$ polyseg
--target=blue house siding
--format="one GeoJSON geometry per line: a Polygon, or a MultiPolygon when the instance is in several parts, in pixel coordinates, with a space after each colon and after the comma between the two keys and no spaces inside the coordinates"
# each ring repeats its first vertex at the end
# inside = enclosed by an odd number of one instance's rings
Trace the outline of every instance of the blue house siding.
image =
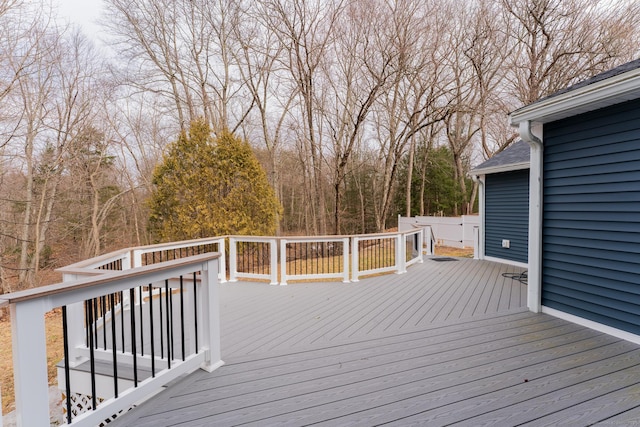
{"type": "Polygon", "coordinates": [[[635,334],[640,334],[640,100],[634,100],[544,125],[543,222],[542,305],[635,334]]]}
{"type": "Polygon", "coordinates": [[[485,256],[520,262],[527,263],[528,253],[529,169],[520,170],[486,175],[485,190],[485,256]],[[510,248],[502,248],[502,240],[510,240],[510,248]]]}

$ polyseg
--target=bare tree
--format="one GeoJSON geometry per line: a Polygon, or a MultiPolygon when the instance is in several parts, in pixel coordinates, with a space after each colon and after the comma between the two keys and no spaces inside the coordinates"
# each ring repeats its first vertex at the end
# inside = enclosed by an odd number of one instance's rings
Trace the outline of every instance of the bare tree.
{"type": "Polygon", "coordinates": [[[634,1],[622,1],[612,4],[599,0],[502,0],[502,5],[512,22],[510,35],[516,48],[507,65],[511,72],[509,77],[514,94],[521,103],[528,104],[577,82],[606,70],[619,63],[627,61],[638,52],[637,43],[637,26],[640,15],[640,5],[634,1]]]}
{"type": "Polygon", "coordinates": [[[286,54],[283,64],[290,73],[296,86],[296,92],[300,98],[300,113],[304,131],[301,142],[303,147],[309,154],[310,163],[307,171],[310,175],[309,200],[315,214],[312,230],[314,234],[326,234],[327,227],[325,215],[326,205],[324,198],[322,170],[323,158],[322,140],[319,136],[320,129],[317,123],[315,101],[317,94],[317,80],[319,71],[331,42],[338,17],[343,9],[343,1],[304,0],[293,2],[282,0],[262,0],[263,10],[269,26],[277,36],[280,44],[284,47],[286,54]]]}
{"type": "MultiPolygon", "coordinates": [[[[245,11],[244,16],[248,18],[234,27],[234,37],[241,42],[241,48],[237,55],[236,62],[249,98],[246,103],[252,105],[256,115],[256,123],[246,125],[249,134],[256,135],[251,139],[259,140],[263,143],[268,155],[267,166],[267,175],[278,199],[282,201],[282,192],[280,180],[280,170],[279,153],[282,148],[283,138],[297,95],[297,88],[295,84],[290,84],[290,72],[282,65],[285,61],[286,50],[284,45],[280,43],[276,34],[263,14],[259,4],[258,7],[245,11]],[[257,135],[251,132],[251,128],[258,128],[257,135]]],[[[277,234],[280,234],[280,223],[278,219],[277,234]]]]}
{"type": "Polygon", "coordinates": [[[447,24],[443,14],[446,10],[441,8],[436,2],[429,1],[395,2],[385,1],[384,12],[389,18],[385,36],[390,42],[388,49],[396,53],[393,66],[396,71],[387,91],[381,94],[375,107],[374,121],[376,132],[376,140],[379,145],[376,162],[378,173],[374,175],[374,214],[378,230],[385,230],[396,188],[398,167],[404,155],[413,149],[414,137],[422,130],[442,120],[442,110],[446,100],[443,95],[446,85],[442,80],[446,78],[440,65],[448,52],[443,52],[442,38],[444,34],[442,26],[447,24]]]}
{"type": "Polygon", "coordinates": [[[324,102],[319,106],[323,119],[323,124],[327,127],[332,144],[328,149],[331,155],[334,201],[334,234],[340,234],[342,229],[343,191],[351,156],[360,141],[371,110],[380,93],[384,91],[388,83],[397,71],[394,67],[397,54],[393,49],[388,49],[389,43],[378,29],[385,24],[386,17],[379,1],[369,0],[349,4],[335,29],[336,38],[333,44],[333,60],[328,59],[322,65],[323,76],[322,95],[317,97],[324,102]]]}

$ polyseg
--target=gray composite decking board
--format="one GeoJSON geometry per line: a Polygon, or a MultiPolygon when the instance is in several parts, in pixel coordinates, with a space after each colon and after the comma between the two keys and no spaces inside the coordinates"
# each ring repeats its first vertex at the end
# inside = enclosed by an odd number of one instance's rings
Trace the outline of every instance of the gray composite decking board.
{"type": "MultiPolygon", "coordinates": [[[[491,412],[483,416],[471,418],[476,425],[517,425],[529,422],[538,417],[538,422],[543,416],[557,414],[566,409],[578,410],[576,402],[585,402],[580,412],[586,412],[587,416],[581,413],[582,424],[592,423],[596,420],[604,420],[620,412],[618,406],[623,402],[627,404],[637,405],[638,401],[630,400],[639,398],[637,376],[629,375],[638,368],[636,363],[629,368],[605,375],[599,378],[591,378],[584,382],[542,395],[519,404],[517,413],[510,407],[491,412]]],[[[573,425],[577,425],[577,420],[573,419],[573,425]]],[[[557,418],[554,425],[559,425],[557,418]]],[[[636,351],[634,358],[638,356],[636,351]]]]}
{"type": "MultiPolygon", "coordinates": [[[[475,266],[483,264],[474,264],[466,261],[452,262],[444,263],[448,270],[442,270],[433,275],[426,280],[426,285],[419,281],[420,286],[416,287],[417,292],[410,296],[406,302],[407,305],[400,310],[406,314],[397,320],[398,324],[389,324],[385,325],[385,329],[397,329],[406,327],[407,325],[415,326],[421,323],[429,323],[441,310],[450,311],[450,306],[461,303],[458,301],[454,301],[445,297],[457,288],[468,286],[469,279],[473,278],[475,266]]],[[[418,278],[423,277],[419,274],[418,278]]]]}
{"type": "Polygon", "coordinates": [[[631,404],[639,405],[627,410],[631,405],[620,408],[626,408],[620,410],[617,414],[593,424],[602,427],[607,426],[635,426],[640,425],[640,397],[638,394],[638,388],[636,387],[631,390],[623,397],[634,397],[636,402],[628,402],[631,404]]]}
{"type": "MultiPolygon", "coordinates": [[[[344,370],[349,370],[345,363],[338,372],[334,367],[328,366],[327,370],[333,368],[336,373],[333,377],[323,377],[323,373],[314,374],[319,376],[319,379],[295,383],[297,387],[286,387],[275,378],[268,377],[264,380],[255,380],[256,382],[247,383],[239,392],[236,388],[230,389],[224,386],[219,386],[215,389],[209,389],[206,393],[207,399],[193,394],[199,392],[189,387],[189,394],[174,397],[174,404],[183,405],[188,402],[194,405],[194,397],[203,399],[200,403],[218,402],[217,408],[228,406],[230,402],[240,407],[247,406],[254,406],[262,401],[266,402],[290,398],[293,390],[299,395],[306,393],[312,393],[316,396],[323,390],[330,390],[340,387],[344,389],[346,384],[351,382],[353,390],[349,391],[349,396],[356,392],[363,393],[366,384],[372,384],[368,387],[384,387],[388,389],[394,385],[415,384],[418,370],[407,370],[402,367],[390,365],[391,370],[377,380],[370,375],[365,376],[359,375],[357,371],[345,378],[344,370]],[[236,395],[231,395],[232,391],[238,391],[236,395]],[[393,379],[393,383],[388,380],[393,379]]],[[[440,360],[440,371],[437,376],[434,369],[435,361],[430,359],[430,365],[422,368],[423,372],[421,375],[434,377],[441,376],[448,368],[446,363],[452,363],[440,360]]],[[[378,373],[382,370],[375,366],[371,366],[365,369],[359,369],[363,374],[368,370],[378,373]]],[[[486,367],[496,363],[487,360],[486,367]]],[[[284,383],[288,382],[286,374],[282,379],[284,383]]],[[[409,387],[404,387],[402,392],[407,393],[409,387]]],[[[300,379],[295,375],[291,374],[291,379],[300,379]]],[[[328,397],[333,398],[333,394],[329,392],[328,397]]],[[[171,409],[164,404],[163,408],[171,409]]],[[[474,375],[478,375],[478,371],[474,371],[474,375]]],[[[454,381],[460,381],[459,377],[454,381]]],[[[461,356],[460,360],[465,360],[461,356]]]]}
{"type": "MultiPolygon", "coordinates": [[[[403,371],[407,363],[411,366],[415,361],[431,355],[429,359],[430,363],[441,362],[440,357],[446,351],[456,350],[456,357],[469,357],[469,348],[461,348],[450,340],[440,344],[422,343],[414,340],[400,349],[396,349],[396,344],[389,344],[384,346],[365,348],[356,352],[343,353],[332,355],[325,354],[320,358],[314,355],[310,360],[310,355],[300,355],[301,359],[295,362],[289,361],[285,363],[280,360],[270,360],[271,364],[267,366],[261,365],[260,370],[268,370],[270,376],[257,380],[253,377],[258,369],[251,364],[241,364],[241,371],[234,374],[229,374],[226,369],[210,381],[204,379],[195,381],[189,390],[189,394],[205,389],[210,390],[226,387],[230,384],[236,385],[243,381],[253,381],[247,390],[259,387],[269,388],[273,384],[286,384],[289,378],[294,382],[300,382],[302,378],[325,378],[325,371],[332,371],[336,365],[340,365],[340,376],[355,373],[359,379],[361,371],[372,369],[381,370],[382,365],[387,365],[389,369],[403,371]]],[[[564,329],[555,327],[553,333],[561,336],[560,340],[568,340],[567,335],[573,333],[575,339],[581,338],[581,330],[574,334],[569,327],[564,329]]],[[[488,351],[491,346],[479,341],[486,341],[486,336],[481,339],[476,338],[475,343],[479,345],[473,349],[474,354],[481,350],[488,351]]],[[[552,332],[548,332],[551,341],[552,332]]]]}
{"type": "Polygon", "coordinates": [[[465,287],[460,287],[461,292],[459,295],[459,299],[466,302],[463,304],[458,304],[449,311],[448,315],[452,318],[464,317],[469,317],[473,315],[475,310],[475,302],[479,299],[473,295],[479,295],[484,287],[484,284],[489,282],[493,268],[490,264],[483,264],[480,272],[475,273],[478,280],[465,287]]]}
{"type": "MultiPolygon", "coordinates": [[[[327,421],[334,417],[339,417],[340,425],[348,425],[352,422],[358,425],[377,425],[384,422],[401,420],[397,425],[406,425],[407,422],[416,421],[422,422],[431,419],[431,414],[439,412],[444,415],[457,414],[458,410],[466,404],[483,395],[489,387],[502,388],[498,391],[504,393],[506,387],[510,392],[513,387],[510,382],[519,385],[522,381],[522,377],[516,373],[512,378],[503,379],[503,375],[488,376],[478,381],[461,383],[458,379],[456,384],[446,388],[446,384],[436,384],[434,389],[434,384],[430,382],[422,384],[418,383],[422,388],[414,391],[405,386],[397,393],[392,395],[383,393],[375,393],[370,396],[377,401],[366,402],[356,401],[352,398],[340,400],[331,408],[314,407],[314,411],[299,411],[298,420],[306,424],[327,421]],[[373,408],[369,411],[362,411],[367,405],[373,408]],[[418,415],[411,417],[406,416],[417,411],[418,415]],[[409,406],[410,401],[414,406],[409,406]],[[372,416],[377,413],[378,417],[372,416]]],[[[443,425],[442,419],[427,425],[443,425]]],[[[277,417],[268,422],[280,421],[277,417]]],[[[498,425],[512,425],[507,423],[498,425]]],[[[288,414],[282,418],[291,416],[288,414]]]]}
{"type": "Polygon", "coordinates": [[[411,267],[406,274],[374,277],[355,283],[302,283],[281,287],[252,283],[225,284],[220,287],[224,366],[210,374],[198,370],[116,421],[115,425],[163,426],[168,425],[324,425],[406,425],[411,423],[437,425],[455,421],[467,426],[485,422],[549,422],[580,417],[591,404],[603,408],[590,416],[582,415],[577,426],[610,418],[624,420],[637,415],[640,403],[634,400],[640,390],[640,346],[546,315],[526,311],[526,286],[501,274],[522,272],[521,268],[471,260],[436,262],[426,259],[424,264],[411,267]]]}
{"type": "MultiPolygon", "coordinates": [[[[590,399],[597,395],[606,394],[620,387],[638,383],[638,377],[631,375],[637,368],[638,351],[633,354],[624,354],[608,359],[628,368],[622,371],[616,371],[601,376],[583,366],[579,369],[550,377],[545,381],[532,381],[511,388],[509,394],[505,395],[504,390],[499,390],[457,406],[455,410],[432,411],[403,419],[403,422],[432,423],[436,425],[447,425],[459,423],[466,423],[470,425],[518,425],[538,417],[548,411],[557,410],[558,400],[564,399],[564,409],[572,408],[574,403],[590,399]],[[568,380],[565,375],[572,375],[568,380]]],[[[601,360],[595,365],[602,365],[601,360]]],[[[597,371],[598,367],[592,368],[597,371]]]]}
{"type": "MultiPolygon", "coordinates": [[[[260,401],[255,394],[249,394],[245,396],[241,393],[241,397],[246,398],[245,405],[240,405],[242,419],[238,419],[238,414],[233,412],[228,414],[223,414],[217,417],[209,417],[200,421],[207,425],[212,423],[216,425],[232,425],[242,421],[253,420],[257,417],[264,417],[268,409],[281,414],[283,410],[283,404],[271,405],[267,405],[267,410],[258,404],[260,401]],[[253,418],[250,417],[253,410],[253,418]]],[[[599,351],[595,352],[591,351],[589,357],[609,357],[612,353],[604,350],[607,345],[611,348],[616,347],[623,347],[617,352],[624,351],[628,351],[630,345],[625,342],[615,342],[613,338],[583,329],[574,333],[583,335],[583,341],[588,340],[593,341],[591,346],[599,345],[599,351]]],[[[566,368],[556,360],[564,354],[559,353],[555,355],[550,359],[550,354],[549,349],[551,341],[540,336],[538,340],[537,357],[543,360],[538,360],[539,370],[546,372],[550,369],[566,368]],[[552,365],[543,362],[550,360],[557,362],[552,365]]],[[[496,378],[496,374],[503,372],[510,366],[503,361],[496,362],[492,360],[494,351],[490,351],[487,355],[487,362],[484,367],[485,370],[484,375],[480,380],[475,380],[481,382],[477,385],[478,393],[485,391],[487,378],[496,378]]],[[[458,374],[457,375],[445,374],[445,379],[456,384],[459,389],[455,389],[449,394],[452,398],[460,400],[460,396],[469,390],[469,382],[472,378],[458,374]]],[[[307,399],[311,404],[307,403],[307,412],[312,412],[305,415],[305,422],[310,421],[307,417],[314,416],[314,413],[318,412],[318,392],[312,392],[320,385],[312,381],[307,386],[311,389],[307,390],[312,395],[307,399]]],[[[203,403],[204,408],[195,408],[191,414],[196,417],[201,417],[209,412],[215,402],[214,396],[204,392],[203,403]]],[[[383,395],[393,399],[398,399],[398,394],[381,393],[374,390],[368,393],[379,401],[373,404],[376,406],[385,404],[384,400],[379,402],[383,395]]],[[[432,398],[441,403],[444,395],[443,391],[433,392],[434,383],[432,382],[423,386],[427,394],[437,394],[432,398]]],[[[364,407],[362,403],[352,404],[353,397],[346,399],[339,398],[334,404],[338,403],[343,404],[344,408],[352,411],[353,407],[360,408],[364,407]]],[[[520,357],[520,353],[529,354],[521,348],[519,349],[514,349],[510,357],[516,359],[511,362],[512,367],[517,369],[521,364],[520,357]]],[[[566,353],[570,347],[567,343],[567,339],[561,335],[557,340],[558,350],[566,353]]],[[[579,354],[584,353],[583,349],[585,344],[578,341],[571,351],[576,352],[579,354]]],[[[408,384],[415,382],[415,372],[409,372],[405,374],[405,380],[408,384]]],[[[168,414],[158,414],[159,418],[155,421],[161,420],[164,422],[170,422],[171,413],[168,414]]],[[[362,393],[362,384],[353,386],[353,390],[346,395],[362,393]]],[[[401,382],[403,377],[400,374],[391,372],[387,376],[401,382]]],[[[282,398],[291,399],[292,390],[282,390],[282,398]]],[[[184,421],[191,411],[187,410],[187,413],[175,414],[177,419],[184,421]]],[[[425,397],[421,396],[418,404],[419,408],[424,408],[425,402],[425,397]]],[[[333,399],[335,402],[335,393],[329,391],[325,399],[333,399]]],[[[300,408],[300,404],[306,402],[298,400],[293,402],[293,408],[300,408]]],[[[266,393],[267,397],[272,398],[274,395],[273,389],[266,393]]],[[[446,365],[442,368],[442,372],[448,372],[452,369],[446,365]]],[[[193,384],[189,384],[185,389],[193,392],[193,384]]],[[[331,408],[321,410],[322,414],[329,414],[331,408]]],[[[450,354],[441,355],[445,361],[450,358],[450,354]]],[[[518,382],[522,380],[522,374],[516,374],[518,382]]],[[[470,375],[480,375],[477,371],[471,370],[470,375]]],[[[531,365],[535,359],[528,359],[527,366],[531,365]]],[[[225,396],[231,392],[223,386],[225,396]]],[[[269,375],[269,372],[261,371],[261,375],[269,375]]],[[[399,391],[407,390],[408,390],[405,384],[399,391]]],[[[433,376],[433,371],[427,369],[426,372],[433,376]]],[[[489,343],[487,347],[492,348],[495,343],[489,343]]],[[[264,421],[270,423],[272,421],[276,423],[277,419],[264,421]]],[[[470,355],[471,360],[476,360],[474,355],[470,355]]],[[[567,362],[570,367],[576,362],[567,362]]],[[[167,408],[166,402],[160,407],[167,408]]],[[[217,372],[223,373],[224,367],[217,372]]],[[[149,418],[149,423],[151,424],[155,423],[149,418]]],[[[388,413],[388,408],[385,408],[384,413],[388,413]]],[[[285,418],[290,417],[291,414],[286,414],[285,418]]],[[[574,327],[580,329],[574,325],[564,325],[574,327]]],[[[215,379],[211,378],[211,382],[215,383],[215,379]]],[[[523,345],[529,345],[532,343],[526,343],[523,345]]],[[[401,414],[407,414],[404,410],[401,414]]],[[[274,381],[278,382],[277,377],[274,381]]],[[[386,384],[387,389],[390,385],[386,384]]],[[[364,378],[370,378],[370,375],[364,378]]],[[[469,350],[473,350],[472,346],[469,350]]],[[[472,369],[467,367],[467,370],[472,369]]],[[[201,374],[202,377],[207,377],[201,374]]],[[[372,381],[368,379],[365,381],[372,381]]]]}
{"type": "MultiPolygon", "coordinates": [[[[353,413],[354,408],[365,408],[367,403],[375,408],[385,405],[384,414],[388,413],[390,404],[398,400],[402,402],[408,398],[413,398],[416,392],[406,386],[411,385],[421,393],[418,403],[418,409],[422,410],[430,397],[440,406],[444,404],[443,399],[450,398],[459,400],[464,394],[469,392],[471,378],[458,375],[445,374],[439,385],[441,390],[433,391],[434,380],[421,385],[420,389],[416,384],[415,373],[406,373],[405,384],[401,384],[400,392],[405,394],[380,392],[380,388],[371,390],[363,390],[363,385],[373,380],[368,379],[351,386],[353,390],[341,391],[337,389],[328,389],[323,396],[318,396],[321,392],[314,392],[313,384],[309,385],[311,392],[293,397],[285,389],[275,404],[260,404],[260,397],[254,394],[243,396],[245,400],[240,415],[236,411],[209,416],[215,410],[205,399],[204,408],[194,411],[190,414],[197,417],[207,416],[199,421],[214,425],[230,425],[247,421],[272,423],[294,419],[294,424],[298,422],[307,423],[329,419],[334,416],[345,416],[353,413]],[[443,392],[447,380],[457,388],[448,394],[443,392]],[[368,399],[368,402],[353,402],[359,397],[368,399]]],[[[487,381],[502,384],[493,371],[501,372],[504,368],[495,362],[490,362],[494,369],[484,373],[484,377],[477,381],[475,394],[485,393],[487,381]]],[[[518,383],[522,381],[521,376],[516,373],[512,382],[518,383]]],[[[430,377],[439,377],[431,371],[424,370],[430,377]]],[[[392,386],[381,382],[380,384],[388,391],[392,386]]],[[[184,421],[189,414],[181,413],[180,420],[184,421]]],[[[539,368],[545,372],[549,369],[545,364],[539,368]]],[[[171,420],[163,414],[161,419],[167,421],[171,420]]],[[[603,352],[599,357],[608,357],[607,353],[603,352]]],[[[567,368],[559,363],[555,368],[567,368]]],[[[273,391],[266,396],[273,399],[273,391]]],[[[406,408],[400,413],[406,416],[406,408]]],[[[446,365],[441,371],[447,372],[446,365]]],[[[402,378],[396,374],[392,378],[402,378]]],[[[547,352],[539,351],[542,356],[547,352]]],[[[478,376],[477,372],[470,372],[478,376]]],[[[617,348],[617,352],[623,351],[617,348]]],[[[341,423],[347,420],[341,419],[341,423]]]]}
{"type": "MultiPolygon", "coordinates": [[[[433,275],[436,280],[431,281],[418,274],[404,275],[391,275],[367,279],[355,284],[332,283],[328,284],[317,284],[320,295],[315,299],[298,299],[298,294],[306,289],[287,289],[287,288],[315,286],[312,284],[290,284],[282,293],[291,294],[288,299],[296,302],[295,307],[283,307],[267,299],[262,301],[262,305],[267,306],[262,310],[253,309],[254,314],[263,311],[261,315],[253,314],[253,321],[249,318],[237,319],[250,325],[243,329],[227,330],[223,324],[223,345],[226,337],[232,334],[252,334],[251,339],[236,340],[243,344],[227,346],[226,354],[240,352],[267,351],[281,345],[299,345],[335,339],[340,336],[349,336],[404,326],[402,320],[397,325],[392,322],[404,313],[419,311],[410,305],[422,297],[428,298],[442,288],[451,287],[451,282],[447,281],[451,274],[451,263],[435,263],[431,260],[431,264],[446,264],[444,268],[437,265],[438,269],[445,273],[433,275]],[[408,305],[399,307],[401,301],[408,305]]],[[[458,262],[471,270],[474,266],[472,259],[458,262]]],[[[474,277],[469,274],[464,274],[467,270],[456,271],[456,277],[474,277]]],[[[432,300],[420,308],[424,311],[429,309],[436,303],[432,300]]],[[[226,286],[242,286],[242,284],[231,284],[226,286]]],[[[463,304],[462,300],[454,302],[458,304],[463,304]]],[[[422,311],[418,316],[425,317],[422,311]]],[[[497,270],[496,264],[491,267],[497,270]]],[[[462,282],[458,286],[462,286],[466,283],[462,282]]]]}
{"type": "Polygon", "coordinates": [[[375,337],[363,338],[356,340],[339,340],[324,346],[309,346],[260,354],[258,359],[253,355],[239,355],[226,360],[225,373],[235,369],[245,363],[251,363],[254,367],[260,360],[265,362],[258,367],[267,366],[272,366],[274,362],[285,365],[289,362],[297,361],[302,357],[306,360],[319,359],[334,355],[355,353],[373,348],[377,349],[383,346],[395,346],[414,341],[427,341],[431,344],[458,340],[470,333],[474,333],[489,328],[495,333],[503,330],[534,326],[551,322],[557,322],[557,319],[549,318],[544,323],[532,313],[525,311],[487,317],[447,324],[434,325],[428,329],[423,328],[403,331],[375,337]]]}

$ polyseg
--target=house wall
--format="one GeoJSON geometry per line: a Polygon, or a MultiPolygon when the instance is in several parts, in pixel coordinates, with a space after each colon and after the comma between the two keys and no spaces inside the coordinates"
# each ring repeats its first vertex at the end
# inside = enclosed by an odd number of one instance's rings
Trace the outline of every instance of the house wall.
{"type": "Polygon", "coordinates": [[[484,232],[485,256],[518,262],[527,263],[528,257],[529,182],[529,169],[485,175],[485,228],[484,232]],[[503,240],[509,240],[509,248],[503,247],[503,240]]]}
{"type": "Polygon", "coordinates": [[[635,100],[544,125],[543,217],[542,258],[542,305],[550,308],[635,334],[640,334],[640,100],[635,100]]]}

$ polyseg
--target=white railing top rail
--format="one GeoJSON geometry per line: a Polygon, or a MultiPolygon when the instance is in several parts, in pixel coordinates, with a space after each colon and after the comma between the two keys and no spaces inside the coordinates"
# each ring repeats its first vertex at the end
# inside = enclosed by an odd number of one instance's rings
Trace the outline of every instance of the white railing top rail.
{"type": "Polygon", "coordinates": [[[57,272],[65,273],[75,271],[80,271],[93,269],[117,261],[130,257],[131,248],[125,248],[108,253],[72,264],[56,269],[57,272]]]}
{"type": "Polygon", "coordinates": [[[45,306],[49,310],[63,305],[81,301],[107,293],[111,293],[130,288],[131,279],[141,278],[150,282],[156,281],[153,276],[162,276],[163,281],[167,271],[173,274],[180,274],[181,269],[189,272],[189,266],[220,257],[220,253],[207,253],[194,256],[136,268],[124,271],[114,270],[97,270],[98,273],[103,273],[95,277],[78,279],[73,281],[59,283],[21,291],[0,295],[0,304],[14,304],[37,299],[46,299],[45,306]],[[83,294],[76,299],[67,295],[83,294]]]}
{"type": "Polygon", "coordinates": [[[225,239],[231,236],[223,235],[225,236],[219,236],[204,238],[171,242],[165,243],[161,243],[143,246],[133,247],[128,250],[133,251],[140,250],[144,252],[152,252],[162,250],[170,250],[182,248],[189,246],[194,246],[218,242],[221,239],[225,239]]]}

